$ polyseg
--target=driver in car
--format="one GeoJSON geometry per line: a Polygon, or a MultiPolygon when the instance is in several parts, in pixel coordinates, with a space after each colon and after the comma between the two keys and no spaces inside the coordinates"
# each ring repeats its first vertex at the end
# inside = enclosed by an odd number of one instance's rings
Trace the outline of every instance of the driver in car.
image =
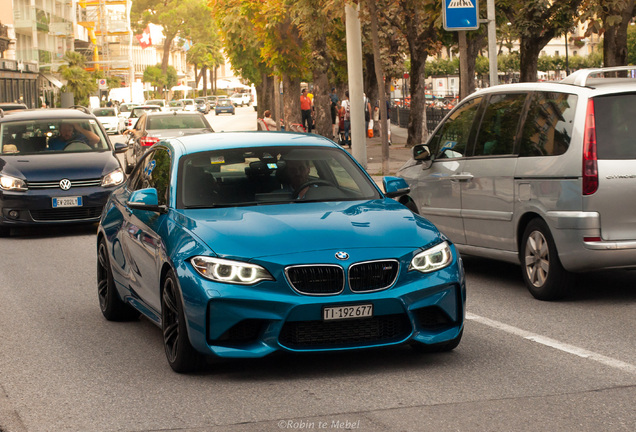
{"type": "Polygon", "coordinates": [[[64,150],[65,147],[72,142],[81,142],[93,147],[100,141],[99,136],[87,129],[82,128],[79,124],[67,122],[61,123],[59,135],[49,140],[48,147],[49,150],[64,150]]]}
{"type": "Polygon", "coordinates": [[[310,163],[306,160],[288,160],[286,163],[285,171],[290,188],[298,198],[304,198],[309,186],[301,187],[309,181],[310,163]]]}

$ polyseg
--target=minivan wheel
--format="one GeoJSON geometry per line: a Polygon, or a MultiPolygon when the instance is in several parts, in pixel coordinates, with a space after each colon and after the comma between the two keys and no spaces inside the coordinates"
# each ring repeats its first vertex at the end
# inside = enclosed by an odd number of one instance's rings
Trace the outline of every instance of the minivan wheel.
{"type": "Polygon", "coordinates": [[[523,278],[530,293],[539,300],[554,300],[562,298],[566,293],[571,282],[571,274],[562,267],[553,238],[547,225],[542,219],[533,219],[527,226],[524,232],[521,245],[521,261],[523,278]]]}

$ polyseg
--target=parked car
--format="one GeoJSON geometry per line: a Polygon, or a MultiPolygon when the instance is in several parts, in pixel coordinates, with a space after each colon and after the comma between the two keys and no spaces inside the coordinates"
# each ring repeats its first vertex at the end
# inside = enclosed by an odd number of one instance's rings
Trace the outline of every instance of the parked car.
{"type": "Polygon", "coordinates": [[[125,180],[125,175],[115,154],[126,150],[126,144],[111,145],[105,131],[95,116],[87,109],[83,111],[72,109],[42,109],[36,110],[15,111],[10,115],[0,115],[0,236],[8,236],[11,228],[38,225],[92,223],[98,221],[107,198],[114,188],[125,180]]]}
{"type": "Polygon", "coordinates": [[[193,112],[197,111],[197,106],[194,100],[195,99],[182,99],[181,101],[183,102],[184,106],[183,110],[186,111],[193,112]]]}
{"type": "Polygon", "coordinates": [[[427,143],[413,147],[413,159],[397,173],[409,183],[413,203],[402,197],[415,211],[431,220],[465,253],[521,264],[524,282],[533,296],[545,300],[561,298],[573,285],[573,273],[636,267],[636,228],[632,215],[636,209],[630,198],[636,194],[636,147],[633,140],[636,135],[636,80],[629,78],[593,78],[616,70],[633,71],[636,67],[580,70],[559,83],[529,83],[495,86],[472,94],[451,111],[431,135],[427,143]]]}
{"type": "Polygon", "coordinates": [[[27,105],[23,103],[0,103],[0,110],[1,110],[5,112],[17,110],[23,110],[28,109],[27,105]]]}
{"type": "Polygon", "coordinates": [[[233,93],[229,98],[235,106],[241,106],[248,105],[251,101],[251,94],[249,93],[233,93]]]}
{"type": "Polygon", "coordinates": [[[126,118],[126,119],[129,118],[133,108],[140,105],[141,104],[133,103],[122,103],[124,104],[120,104],[119,108],[120,114],[126,118]]]}
{"type": "Polygon", "coordinates": [[[277,351],[305,353],[360,349],[408,344],[421,351],[449,351],[460,344],[465,314],[465,282],[462,263],[454,245],[430,223],[391,198],[408,192],[404,179],[384,178],[386,193],[382,193],[356,160],[330,140],[314,135],[262,132],[192,135],[160,142],[149,149],[126,182],[112,194],[97,233],[98,294],[101,311],[107,320],[134,319],[142,313],[163,330],[163,342],[168,362],[177,373],[195,369],[203,355],[236,358],[262,357],[277,351]]]}
{"type": "Polygon", "coordinates": [[[128,150],[125,155],[125,163],[126,171],[130,172],[137,162],[150,146],[163,139],[188,135],[212,132],[214,131],[205,117],[200,113],[192,113],[183,111],[179,112],[164,112],[157,111],[153,112],[146,112],[141,116],[133,128],[128,133],[128,150]]]}
{"type": "Polygon", "coordinates": [[[127,130],[133,129],[137,121],[144,113],[151,112],[162,112],[161,107],[157,105],[140,105],[132,108],[127,120],[127,130]]]}
{"type": "Polygon", "coordinates": [[[168,107],[168,111],[183,111],[185,107],[185,104],[180,100],[174,100],[169,102],[168,107]]]}
{"type": "Polygon", "coordinates": [[[208,114],[210,110],[210,106],[208,102],[205,98],[198,98],[194,100],[195,102],[197,111],[202,112],[200,113],[208,114]]]}
{"type": "Polygon", "coordinates": [[[151,100],[147,100],[144,105],[156,105],[160,107],[162,112],[163,111],[168,111],[168,105],[165,100],[161,99],[155,99],[151,100]]]}
{"type": "Polygon", "coordinates": [[[215,108],[215,115],[218,115],[222,113],[230,113],[235,116],[235,107],[231,100],[227,99],[218,99],[215,108]]]}
{"type": "Polygon", "coordinates": [[[216,103],[219,98],[218,96],[207,96],[205,98],[208,102],[211,110],[213,108],[216,106],[216,103]]]}
{"type": "Polygon", "coordinates": [[[118,134],[122,133],[126,130],[127,124],[125,116],[119,113],[118,109],[114,107],[104,107],[102,108],[97,108],[93,110],[93,113],[97,118],[103,126],[107,133],[118,134]]]}

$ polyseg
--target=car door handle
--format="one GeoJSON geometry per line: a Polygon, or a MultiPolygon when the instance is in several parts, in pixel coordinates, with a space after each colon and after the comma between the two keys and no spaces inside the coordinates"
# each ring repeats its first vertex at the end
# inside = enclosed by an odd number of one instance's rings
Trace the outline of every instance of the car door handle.
{"type": "Polygon", "coordinates": [[[460,181],[467,181],[473,179],[473,175],[469,173],[460,173],[452,175],[451,176],[451,180],[460,181]]]}

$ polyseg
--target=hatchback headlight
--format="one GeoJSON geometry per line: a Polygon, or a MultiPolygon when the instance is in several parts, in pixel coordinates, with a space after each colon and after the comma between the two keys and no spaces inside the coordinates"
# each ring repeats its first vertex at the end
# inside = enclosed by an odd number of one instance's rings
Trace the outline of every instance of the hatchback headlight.
{"type": "Polygon", "coordinates": [[[425,273],[436,271],[450,265],[453,259],[453,256],[450,247],[446,241],[431,248],[417,254],[412,260],[409,266],[409,270],[416,270],[425,273]]]}
{"type": "Polygon", "coordinates": [[[252,285],[264,280],[274,280],[267,270],[260,266],[243,262],[203,256],[196,256],[191,259],[191,262],[196,271],[202,276],[208,279],[219,282],[246,285],[252,285]]]}
{"type": "Polygon", "coordinates": [[[24,180],[13,177],[8,175],[0,174],[0,189],[8,191],[24,191],[28,190],[27,184],[24,180]]]}
{"type": "Polygon", "coordinates": [[[124,181],[124,174],[121,168],[119,168],[104,176],[102,180],[101,186],[103,187],[116,186],[120,184],[124,181]]]}

